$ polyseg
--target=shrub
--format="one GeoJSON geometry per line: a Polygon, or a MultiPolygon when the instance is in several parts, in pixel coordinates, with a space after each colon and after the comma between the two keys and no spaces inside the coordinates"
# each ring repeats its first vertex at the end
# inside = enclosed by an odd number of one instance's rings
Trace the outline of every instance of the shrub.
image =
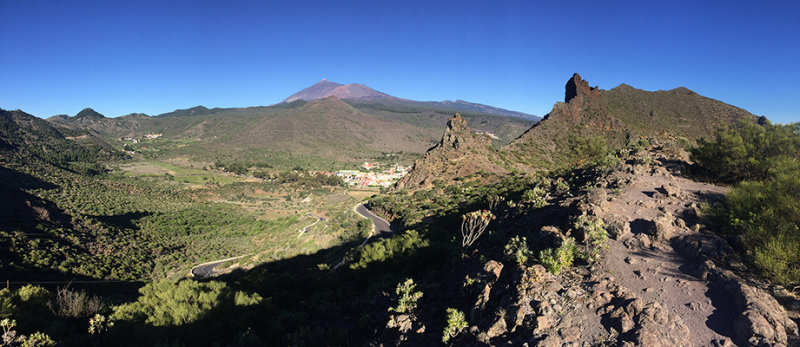
{"type": "Polygon", "coordinates": [[[559,247],[554,249],[552,248],[544,250],[540,252],[539,259],[543,266],[550,272],[554,274],[559,274],[563,268],[571,266],[575,257],[576,249],[574,239],[570,238],[564,239],[559,247]]]}
{"type": "Polygon", "coordinates": [[[114,312],[112,316],[117,320],[140,321],[156,326],[177,326],[197,321],[206,315],[213,309],[222,305],[237,306],[250,306],[261,302],[261,297],[257,294],[248,294],[241,292],[233,292],[227,288],[225,283],[216,281],[200,282],[189,280],[183,280],[177,283],[167,280],[150,283],[139,289],[140,296],[136,302],[123,304],[113,308],[114,312]]]}
{"type": "Polygon", "coordinates": [[[645,138],[641,136],[634,141],[629,144],[629,148],[635,153],[643,150],[650,146],[650,141],[646,138],[645,138]]]}
{"type": "Polygon", "coordinates": [[[761,126],[743,119],[733,128],[716,130],[715,141],[700,140],[697,148],[692,150],[692,158],[704,171],[711,179],[723,182],[730,183],[746,180],[765,180],[775,176],[776,168],[797,170],[799,166],[796,160],[800,151],[800,123],[785,125],[770,125],[761,126]]]}
{"type": "Polygon", "coordinates": [[[797,198],[800,193],[800,175],[796,173],[781,173],[774,179],[763,182],[743,182],[728,192],[726,202],[715,212],[716,218],[724,223],[723,227],[730,232],[744,235],[744,244],[750,259],[763,274],[780,283],[789,284],[800,282],[800,202],[797,198]]]}
{"type": "Polygon", "coordinates": [[[607,248],[608,238],[608,233],[606,229],[606,225],[601,218],[590,219],[587,215],[581,215],[574,224],[574,228],[579,231],[584,235],[585,252],[584,254],[588,261],[597,261],[600,257],[603,248],[607,248]]]}
{"type": "Polygon", "coordinates": [[[485,210],[478,210],[462,215],[462,223],[461,227],[462,241],[462,248],[466,249],[469,247],[480,237],[487,227],[491,220],[496,218],[491,211],[485,210]]]}
{"type": "Polygon", "coordinates": [[[447,308],[447,323],[444,329],[442,338],[442,342],[447,343],[451,339],[456,336],[468,326],[464,313],[456,309],[452,308],[447,308]]]}
{"type": "Polygon", "coordinates": [[[505,201],[505,198],[496,194],[492,194],[488,198],[487,197],[489,210],[494,211],[496,211],[501,202],[505,201]]]}
{"type": "Polygon", "coordinates": [[[505,255],[514,260],[519,264],[523,264],[527,262],[528,259],[533,256],[533,252],[528,248],[526,238],[518,236],[514,236],[505,247],[505,255]]]}
{"type": "Polygon", "coordinates": [[[71,318],[88,318],[102,311],[105,307],[100,297],[88,294],[83,291],[72,291],[67,287],[57,289],[55,301],[50,307],[54,314],[60,317],[71,318]]]}
{"type": "Polygon", "coordinates": [[[523,192],[522,198],[522,202],[530,204],[532,208],[536,209],[544,207],[547,204],[545,198],[546,193],[544,189],[537,186],[527,190],[523,192]]]}
{"type": "Polygon", "coordinates": [[[410,277],[402,283],[399,283],[396,288],[396,293],[398,297],[396,307],[391,307],[387,310],[390,312],[395,312],[403,314],[413,314],[413,311],[416,309],[418,300],[423,296],[423,292],[415,291],[416,285],[410,277]]]}
{"type": "Polygon", "coordinates": [[[570,149],[568,153],[569,160],[575,165],[580,166],[586,163],[592,163],[604,157],[610,151],[604,137],[598,135],[581,137],[572,135],[568,140],[570,149]]]}
{"type": "Polygon", "coordinates": [[[103,315],[99,314],[95,314],[95,316],[90,319],[89,324],[88,332],[91,334],[101,334],[107,331],[114,326],[114,319],[111,317],[107,317],[103,315]]]}
{"type": "Polygon", "coordinates": [[[390,238],[386,238],[367,244],[362,247],[349,251],[345,258],[345,263],[349,263],[350,269],[361,269],[366,268],[369,263],[382,262],[401,254],[404,254],[429,245],[429,241],[425,239],[415,230],[409,230],[401,235],[396,235],[390,238]]]}
{"type": "Polygon", "coordinates": [[[57,344],[49,336],[41,332],[37,331],[29,335],[25,341],[22,344],[23,347],[43,347],[54,346],[57,344]]]}

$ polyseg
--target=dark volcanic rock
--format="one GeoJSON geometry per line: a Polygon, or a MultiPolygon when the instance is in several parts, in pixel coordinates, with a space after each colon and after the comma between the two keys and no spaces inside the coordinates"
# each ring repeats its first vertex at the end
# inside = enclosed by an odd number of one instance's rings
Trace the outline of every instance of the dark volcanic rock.
{"type": "Polygon", "coordinates": [[[575,73],[568,81],[566,85],[565,102],[568,103],[575,98],[582,100],[588,97],[595,98],[595,99],[599,97],[599,91],[598,87],[590,87],[587,81],[582,80],[579,74],[575,73]]]}
{"type": "Polygon", "coordinates": [[[495,173],[507,173],[505,169],[494,164],[489,158],[491,151],[491,138],[485,135],[472,133],[465,120],[457,114],[448,121],[446,129],[439,143],[427,151],[423,156],[415,162],[412,170],[397,183],[397,189],[413,189],[430,185],[434,179],[448,180],[457,177],[461,177],[477,173],[482,170],[495,173]]]}

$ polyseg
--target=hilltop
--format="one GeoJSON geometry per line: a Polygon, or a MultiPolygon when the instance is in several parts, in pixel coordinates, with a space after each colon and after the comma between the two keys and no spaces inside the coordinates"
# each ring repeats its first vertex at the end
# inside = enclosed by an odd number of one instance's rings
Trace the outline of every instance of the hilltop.
{"type": "MultiPolygon", "coordinates": [[[[533,172],[561,168],[598,159],[608,152],[622,148],[644,137],[671,140],[681,139],[688,145],[712,134],[719,127],[732,124],[741,119],[764,123],[763,119],[755,116],[744,110],[697,94],[683,87],[665,91],[650,92],[633,88],[624,84],[608,91],[591,86],[576,73],[566,82],[564,102],[558,102],[547,115],[517,138],[496,150],[485,148],[481,150],[452,151],[439,155],[440,160],[434,161],[423,158],[415,162],[415,168],[401,184],[403,188],[412,189],[429,186],[434,179],[450,182],[457,178],[469,179],[479,172],[488,177],[501,176],[508,172],[533,172]],[[428,179],[423,179],[424,173],[437,173],[428,179]]],[[[434,149],[424,156],[429,157],[441,151],[434,149]]]]}
{"type": "Polygon", "coordinates": [[[350,84],[344,85],[323,79],[319,82],[288,97],[282,102],[289,103],[298,100],[310,101],[324,99],[333,96],[342,99],[396,99],[387,94],[375,90],[363,84],[350,84]]]}
{"type": "Polygon", "coordinates": [[[553,168],[561,163],[587,160],[578,153],[570,152],[573,148],[590,146],[590,141],[596,141],[593,145],[615,149],[635,141],[642,136],[670,139],[683,138],[692,143],[713,133],[720,126],[734,123],[739,119],[757,121],[757,117],[744,110],[700,95],[683,87],[665,91],[650,92],[623,85],[607,91],[591,86],[576,73],[567,82],[565,88],[565,100],[554,105],[553,109],[538,123],[502,150],[514,160],[516,167],[521,170],[529,170],[537,168],[553,168]]]}

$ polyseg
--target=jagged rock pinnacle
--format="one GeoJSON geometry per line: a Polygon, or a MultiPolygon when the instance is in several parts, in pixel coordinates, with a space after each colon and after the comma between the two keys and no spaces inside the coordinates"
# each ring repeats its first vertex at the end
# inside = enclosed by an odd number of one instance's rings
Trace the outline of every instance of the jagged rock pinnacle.
{"type": "Polygon", "coordinates": [[[446,148],[450,148],[451,147],[457,150],[464,144],[468,143],[472,138],[471,130],[467,125],[467,121],[460,117],[460,113],[456,115],[448,120],[447,127],[443,135],[440,145],[446,148]]]}
{"type": "Polygon", "coordinates": [[[599,96],[599,89],[596,87],[593,88],[589,86],[588,82],[584,81],[578,73],[574,73],[572,77],[568,81],[565,88],[565,102],[568,103],[572,100],[576,98],[582,100],[587,97],[595,97],[599,96]]]}

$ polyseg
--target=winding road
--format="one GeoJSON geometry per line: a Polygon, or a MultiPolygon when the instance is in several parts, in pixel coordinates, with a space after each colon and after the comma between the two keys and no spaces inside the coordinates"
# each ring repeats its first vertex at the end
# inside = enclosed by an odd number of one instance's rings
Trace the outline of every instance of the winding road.
{"type": "MultiPolygon", "coordinates": [[[[371,220],[373,224],[372,234],[364,240],[361,246],[365,245],[373,236],[384,237],[392,236],[393,231],[389,222],[382,218],[374,214],[363,203],[355,206],[354,211],[363,217],[371,220]]],[[[214,275],[214,269],[221,264],[227,261],[241,258],[251,254],[247,254],[240,256],[219,260],[204,263],[197,265],[191,269],[190,274],[192,278],[199,279],[207,278],[214,275]]],[[[304,227],[298,231],[301,235],[306,233],[317,223],[326,221],[325,217],[320,217],[308,212],[307,216],[316,217],[317,221],[304,227]]],[[[344,259],[333,268],[335,269],[343,264],[344,259]]]]}
{"type": "Polygon", "coordinates": [[[308,232],[312,226],[316,225],[317,223],[326,221],[326,218],[314,215],[315,214],[309,213],[308,212],[307,216],[316,218],[318,219],[314,222],[310,224],[299,230],[299,233],[302,234],[308,233],[308,232]]]}
{"type": "Polygon", "coordinates": [[[374,214],[367,208],[365,204],[360,204],[356,206],[355,211],[360,215],[371,220],[373,223],[373,235],[378,236],[390,236],[393,232],[390,223],[384,219],[374,214]]]}
{"type": "MultiPolygon", "coordinates": [[[[362,247],[374,236],[382,237],[383,236],[390,237],[393,233],[390,223],[384,219],[374,214],[363,203],[355,206],[354,211],[363,217],[371,220],[373,224],[372,234],[365,239],[358,247],[362,247]]],[[[343,257],[341,261],[332,268],[332,271],[337,269],[344,264],[345,258],[343,257]]]]}
{"type": "Polygon", "coordinates": [[[239,256],[228,258],[200,264],[192,268],[190,272],[192,278],[199,279],[207,278],[212,276],[215,268],[226,261],[238,259],[246,256],[251,254],[247,254],[239,256]]]}

